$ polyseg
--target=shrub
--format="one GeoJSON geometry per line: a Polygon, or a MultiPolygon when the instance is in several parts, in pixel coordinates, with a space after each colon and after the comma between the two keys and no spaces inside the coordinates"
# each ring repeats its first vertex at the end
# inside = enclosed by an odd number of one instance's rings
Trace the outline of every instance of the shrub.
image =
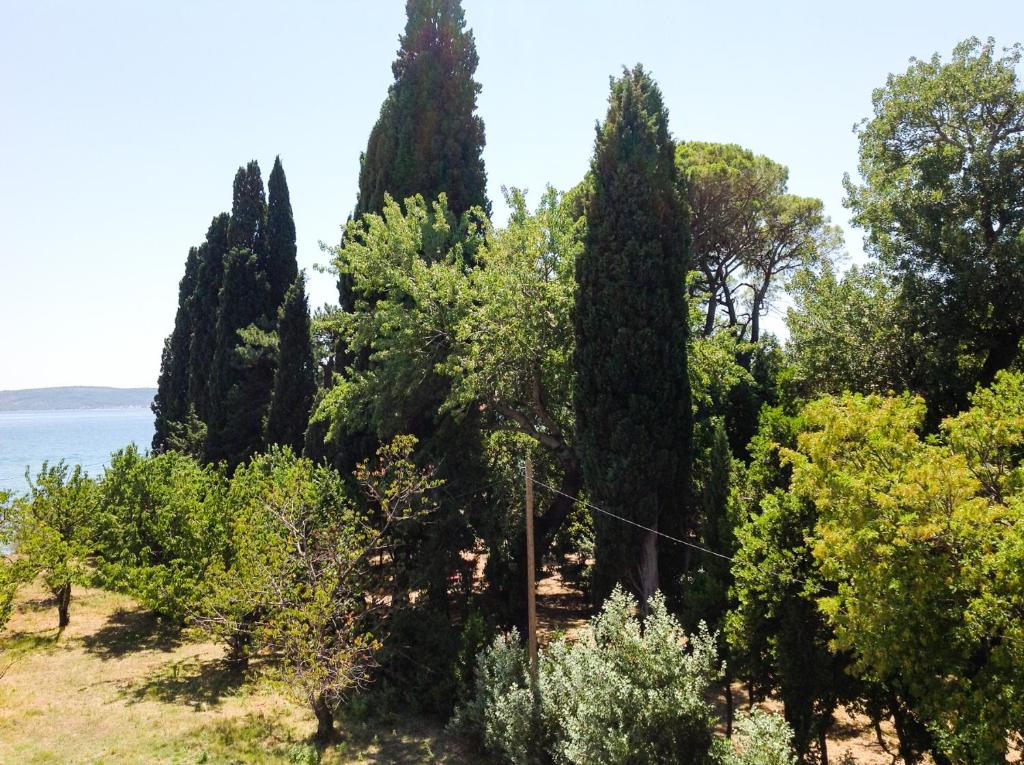
{"type": "Polygon", "coordinates": [[[764,712],[755,709],[750,715],[739,718],[736,722],[734,734],[731,740],[732,750],[723,756],[723,765],[796,765],[797,760],[792,747],[793,732],[781,716],[764,712]]]}
{"type": "Polygon", "coordinates": [[[224,501],[226,482],[218,469],[203,466],[187,455],[172,451],[153,456],[141,455],[135,446],[115,452],[101,485],[100,511],[96,522],[95,541],[99,579],[104,586],[127,592],[160,615],[181,623],[201,599],[213,570],[221,567],[228,556],[228,531],[230,520],[224,501]]]}
{"type": "Polygon", "coordinates": [[[526,656],[516,633],[499,637],[478,659],[475,697],[459,709],[454,723],[507,763],[551,762],[568,765],[683,763],[692,765],[789,765],[793,762],[789,741],[791,733],[778,717],[758,714],[739,723],[736,745],[731,747],[713,734],[714,720],[706,691],[721,672],[713,637],[702,623],[696,634],[687,637],[659,594],[651,598],[646,618],[636,617],[637,603],[618,588],[578,641],[558,640],[540,652],[536,705],[530,688],[526,656]]]}

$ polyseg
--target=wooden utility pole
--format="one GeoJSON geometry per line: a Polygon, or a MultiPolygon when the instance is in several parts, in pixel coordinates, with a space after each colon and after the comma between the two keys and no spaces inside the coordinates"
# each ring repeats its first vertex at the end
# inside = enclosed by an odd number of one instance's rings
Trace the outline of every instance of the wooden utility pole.
{"type": "Polygon", "coordinates": [[[535,682],[537,674],[537,632],[535,586],[535,555],[533,525],[534,519],[533,475],[531,458],[527,455],[525,464],[526,478],[525,494],[526,498],[526,539],[527,553],[526,557],[527,579],[528,635],[528,645],[531,673],[535,682]]]}

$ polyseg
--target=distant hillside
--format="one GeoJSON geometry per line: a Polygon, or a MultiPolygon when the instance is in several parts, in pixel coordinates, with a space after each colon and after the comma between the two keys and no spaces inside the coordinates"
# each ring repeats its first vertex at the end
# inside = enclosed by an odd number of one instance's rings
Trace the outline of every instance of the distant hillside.
{"type": "Polygon", "coordinates": [[[133,408],[148,407],[156,394],[156,388],[123,388],[80,386],[61,387],[0,391],[0,411],[67,410],[114,408],[133,408]]]}

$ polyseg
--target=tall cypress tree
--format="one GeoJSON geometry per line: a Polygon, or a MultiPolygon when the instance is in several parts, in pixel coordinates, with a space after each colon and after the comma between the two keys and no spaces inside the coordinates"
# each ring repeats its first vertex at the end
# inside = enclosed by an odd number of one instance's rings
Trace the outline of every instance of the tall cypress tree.
{"type": "MultiPolygon", "coordinates": [[[[678,536],[687,523],[692,431],[686,352],[687,312],[684,289],[688,255],[688,239],[685,210],[677,191],[673,146],[661,93],[651,77],[639,65],[612,83],[606,122],[599,127],[592,166],[593,191],[588,210],[585,246],[576,263],[575,355],[576,379],[574,394],[578,440],[586,488],[594,504],[643,526],[678,536]]],[[[637,593],[643,602],[661,584],[670,587],[677,576],[671,565],[659,572],[659,536],[597,513],[595,519],[595,596],[604,597],[618,581],[637,593]]]]}
{"type": "Polygon", "coordinates": [[[173,424],[184,419],[188,406],[188,370],[190,347],[193,330],[193,298],[199,270],[199,252],[194,246],[189,251],[186,262],[185,272],[179,284],[178,306],[173,329],[164,346],[157,393],[152,405],[152,410],[155,416],[155,432],[152,443],[154,452],[163,452],[167,447],[167,440],[173,424]]]}
{"type": "Polygon", "coordinates": [[[278,352],[273,392],[266,427],[266,443],[291,446],[296,453],[301,453],[316,389],[316,368],[312,343],[311,325],[303,275],[299,274],[287,292],[278,317],[278,352]]]}
{"type": "Polygon", "coordinates": [[[446,192],[450,209],[458,216],[475,204],[487,208],[485,169],[482,154],[485,142],[483,121],[475,112],[480,86],[473,78],[479,61],[472,32],[467,28],[460,0],[406,0],[407,22],[393,69],[394,78],[361,162],[356,216],[382,210],[385,192],[400,201],[419,192],[428,200],[446,192]]]}
{"type": "Polygon", "coordinates": [[[207,459],[211,461],[225,460],[232,468],[261,449],[263,442],[263,423],[273,383],[273,368],[266,360],[264,350],[247,343],[241,332],[248,329],[265,330],[269,322],[264,314],[269,288],[258,256],[249,249],[233,248],[227,253],[220,296],[210,387],[211,411],[207,421],[208,429],[207,459]]]}
{"type": "Polygon", "coordinates": [[[232,468],[262,448],[265,417],[273,383],[272,331],[274,323],[265,255],[267,216],[266,198],[258,163],[254,160],[238,170],[234,179],[232,212],[227,230],[227,251],[219,296],[209,394],[207,458],[212,461],[226,460],[232,468]]]}
{"type": "Polygon", "coordinates": [[[193,298],[193,329],[188,366],[188,400],[194,407],[199,418],[209,425],[212,412],[210,379],[215,351],[220,288],[222,283],[225,256],[228,250],[228,233],[230,217],[226,212],[213,218],[208,229],[205,242],[199,248],[199,266],[193,298]]]}
{"type": "Polygon", "coordinates": [[[268,204],[265,237],[265,259],[271,306],[273,307],[274,315],[285,299],[285,294],[295,282],[298,271],[296,256],[296,232],[287,182],[281,161],[278,155],[268,180],[268,204]]]}

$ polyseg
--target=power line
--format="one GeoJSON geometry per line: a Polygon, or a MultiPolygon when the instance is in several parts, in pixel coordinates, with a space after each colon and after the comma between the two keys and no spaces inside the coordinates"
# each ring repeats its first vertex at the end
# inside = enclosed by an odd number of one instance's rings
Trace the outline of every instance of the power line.
{"type": "MultiPolygon", "coordinates": [[[[532,478],[533,483],[568,499],[574,502],[578,502],[590,509],[612,518],[684,546],[726,561],[736,565],[745,565],[755,568],[759,568],[756,564],[738,559],[689,541],[678,538],[611,512],[579,498],[572,496],[536,479],[532,478]]],[[[791,575],[792,581],[814,588],[819,591],[826,592],[824,585],[819,583],[813,583],[791,575]]]]}

